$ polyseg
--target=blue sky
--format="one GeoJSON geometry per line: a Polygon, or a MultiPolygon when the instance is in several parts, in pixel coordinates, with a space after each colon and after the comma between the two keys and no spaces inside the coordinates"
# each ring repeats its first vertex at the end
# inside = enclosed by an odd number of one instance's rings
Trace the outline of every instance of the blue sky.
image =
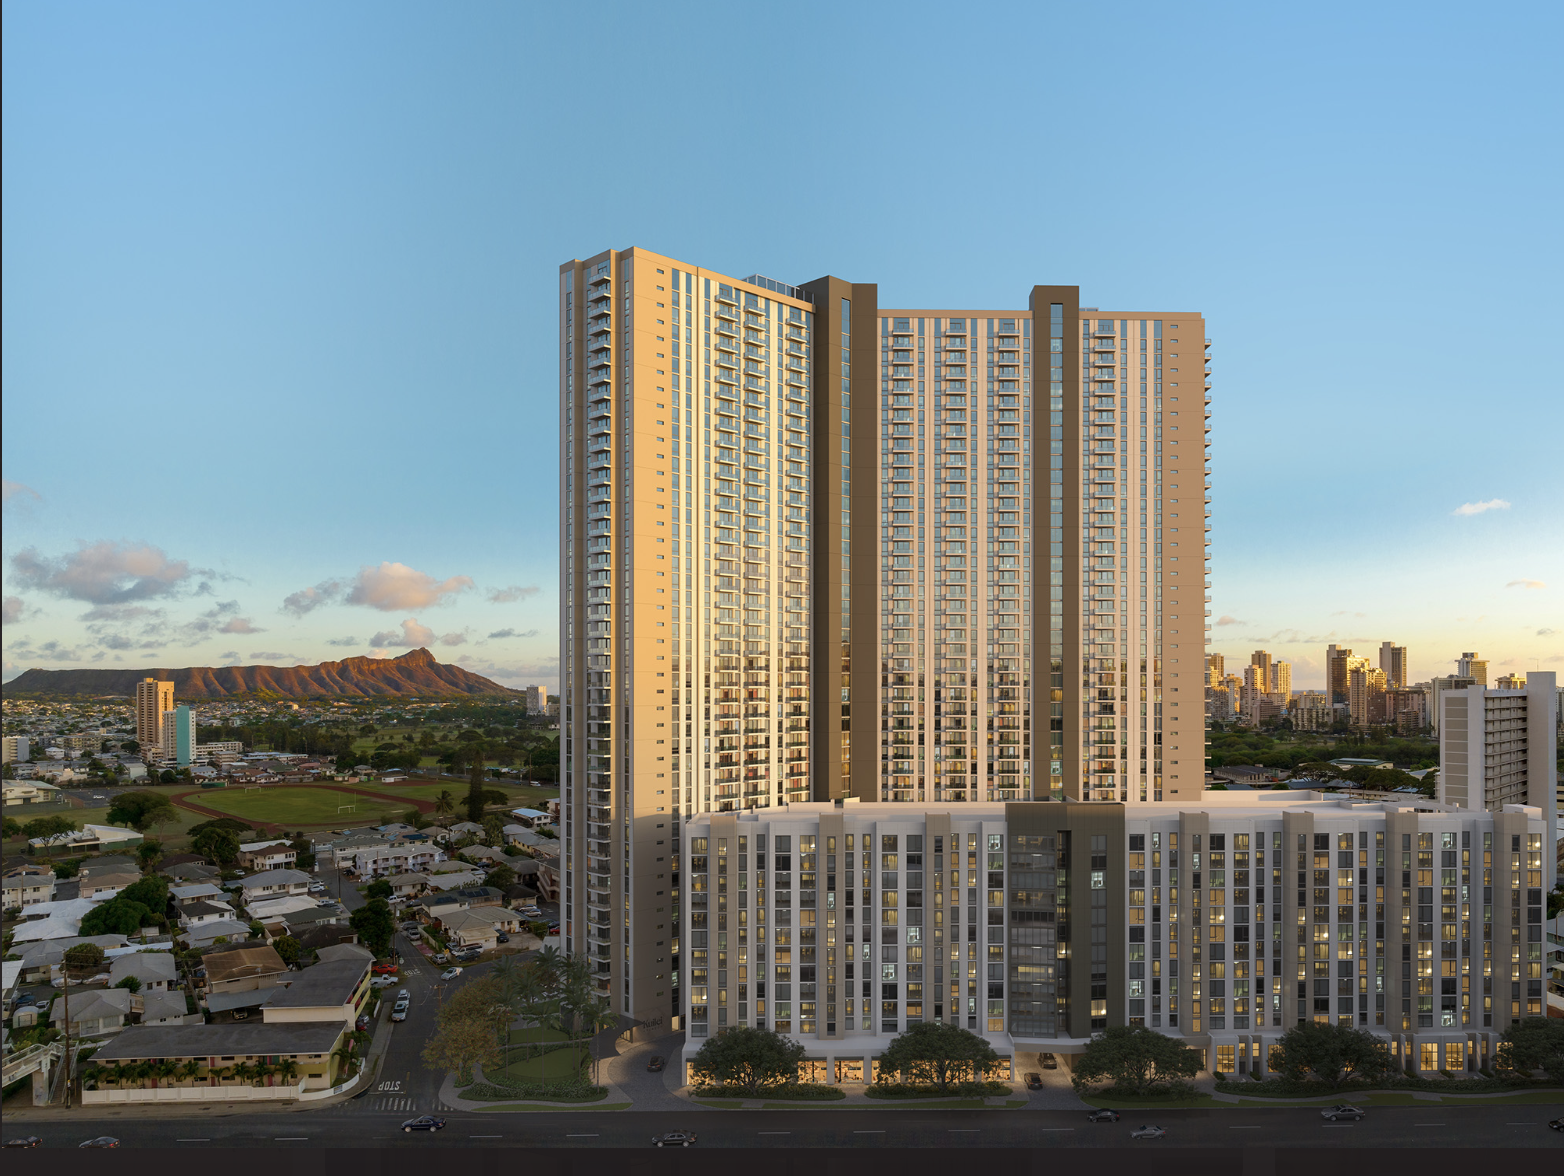
{"type": "Polygon", "coordinates": [[[426,4],[31,4],[3,8],[4,678],[34,666],[309,662],[433,640],[436,653],[514,685],[557,680],[555,274],[560,261],[638,244],[736,274],[878,281],[882,305],[1022,305],[1033,282],[1077,282],[1090,306],[1202,310],[1214,340],[1213,647],[1241,661],[1260,646],[1295,662],[1295,685],[1318,683],[1324,643],[1407,643],[1418,679],[1474,648],[1498,666],[1564,668],[1564,412],[1559,391],[1561,8],[1521,3],[1494,15],[1456,4],[1345,5],[426,4]]]}

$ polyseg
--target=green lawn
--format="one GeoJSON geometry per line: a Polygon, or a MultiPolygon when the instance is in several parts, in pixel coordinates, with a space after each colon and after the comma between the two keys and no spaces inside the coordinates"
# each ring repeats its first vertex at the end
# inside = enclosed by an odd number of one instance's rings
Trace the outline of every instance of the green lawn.
{"type": "Polygon", "coordinates": [[[501,1076],[507,1079],[518,1082],[564,1081],[573,1077],[576,1064],[579,1059],[583,1071],[591,1064],[587,1049],[583,1046],[579,1053],[568,1048],[557,1050],[537,1057],[521,1058],[518,1051],[516,1058],[505,1066],[501,1076]]]}
{"type": "Polygon", "coordinates": [[[412,806],[383,802],[318,786],[264,786],[256,791],[245,791],[238,787],[203,790],[189,801],[247,820],[277,823],[291,829],[315,826],[345,827],[350,825],[379,824],[401,819],[412,806]],[[358,807],[355,812],[338,812],[339,806],[352,803],[358,807]]]}
{"type": "MultiPolygon", "coordinates": [[[[398,796],[405,795],[423,800],[433,801],[443,792],[449,792],[458,810],[462,809],[467,789],[466,781],[452,780],[401,785],[383,785],[377,781],[365,781],[363,786],[373,788],[398,796]]],[[[511,807],[541,806],[542,802],[558,796],[558,788],[532,788],[512,783],[488,782],[484,787],[505,792],[512,799],[511,807]]]]}

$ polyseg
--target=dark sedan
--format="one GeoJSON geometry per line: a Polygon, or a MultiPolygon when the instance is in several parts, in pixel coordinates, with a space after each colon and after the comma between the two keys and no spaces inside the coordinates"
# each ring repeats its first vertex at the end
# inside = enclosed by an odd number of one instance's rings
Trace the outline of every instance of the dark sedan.
{"type": "Polygon", "coordinates": [[[660,1056],[654,1056],[648,1061],[647,1070],[650,1072],[659,1072],[663,1071],[665,1064],[665,1059],[660,1056]]]}
{"type": "Polygon", "coordinates": [[[403,1122],[401,1128],[404,1132],[421,1131],[437,1131],[443,1129],[446,1125],[446,1120],[434,1116],[424,1115],[403,1122]]]}
{"type": "Polygon", "coordinates": [[[1120,1113],[1115,1110],[1105,1108],[1092,1112],[1088,1117],[1088,1121],[1093,1123],[1102,1122],[1117,1122],[1120,1118],[1120,1113]]]}

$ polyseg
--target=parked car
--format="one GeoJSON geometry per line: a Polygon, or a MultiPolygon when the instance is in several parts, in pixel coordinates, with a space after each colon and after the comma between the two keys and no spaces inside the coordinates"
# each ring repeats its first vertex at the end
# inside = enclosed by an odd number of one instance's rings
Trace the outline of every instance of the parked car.
{"type": "Polygon", "coordinates": [[[1041,1074],[1034,1072],[1030,1072],[1024,1075],[1027,1088],[1030,1090],[1038,1090],[1043,1089],[1043,1084],[1041,1074]]]}
{"type": "Polygon", "coordinates": [[[78,1148],[116,1148],[120,1147],[120,1141],[115,1137],[105,1135],[86,1140],[79,1144],[78,1148]]]}
{"type": "Polygon", "coordinates": [[[1160,1139],[1165,1137],[1166,1131],[1159,1127],[1151,1125],[1143,1125],[1142,1127],[1129,1133],[1130,1139],[1160,1139]]]}
{"type": "Polygon", "coordinates": [[[393,963],[385,962],[377,962],[372,967],[372,972],[377,975],[385,975],[395,973],[398,969],[398,965],[393,963]]]}
{"type": "Polygon", "coordinates": [[[1363,1118],[1366,1113],[1363,1109],[1347,1104],[1341,1104],[1324,1109],[1320,1112],[1323,1118],[1331,1122],[1343,1120],[1357,1121],[1363,1118]]]}
{"type": "Polygon", "coordinates": [[[394,976],[388,976],[382,975],[374,978],[371,983],[374,988],[385,988],[397,984],[399,980],[394,976]]]}
{"type": "Polygon", "coordinates": [[[557,936],[560,932],[560,924],[557,922],[553,922],[549,924],[548,934],[551,936],[557,936]]]}
{"type": "Polygon", "coordinates": [[[498,933],[496,938],[498,943],[510,943],[510,937],[504,933],[498,933]]]}
{"type": "Polygon", "coordinates": [[[396,995],[397,1002],[404,1002],[410,999],[409,989],[401,988],[396,995]]]}
{"type": "Polygon", "coordinates": [[[0,1147],[9,1148],[36,1148],[43,1142],[39,1136],[28,1136],[14,1137],[4,1140],[0,1147]]]}
{"type": "Polygon", "coordinates": [[[1044,1053],[1040,1055],[1042,1068],[1050,1070],[1057,1069],[1058,1065],[1056,1057],[1051,1053],[1044,1053]]]}
{"type": "Polygon", "coordinates": [[[1102,1122],[1118,1122],[1120,1118],[1120,1113],[1115,1110],[1104,1108],[1093,1112],[1088,1115],[1088,1121],[1093,1123],[1102,1122]]]}
{"type": "Polygon", "coordinates": [[[696,1134],[679,1131],[673,1131],[651,1137],[653,1144],[658,1147],[671,1146],[689,1147],[696,1143],[696,1134]]]}
{"type": "Polygon", "coordinates": [[[647,1067],[648,1072],[662,1072],[665,1066],[665,1059],[660,1056],[653,1056],[649,1061],[647,1067]]]}
{"type": "Polygon", "coordinates": [[[368,1014],[358,1016],[355,1027],[358,1032],[368,1032],[371,1023],[368,1014]]]}
{"type": "Polygon", "coordinates": [[[403,1022],[407,1019],[409,1004],[408,1000],[402,1000],[397,1002],[393,1008],[390,1018],[391,1022],[398,1023],[403,1022]]]}
{"type": "Polygon", "coordinates": [[[404,1132],[421,1131],[437,1131],[443,1129],[446,1124],[446,1120],[434,1116],[424,1115],[403,1122],[401,1126],[404,1132]]]}
{"type": "Polygon", "coordinates": [[[462,969],[458,967],[452,967],[441,973],[439,978],[446,981],[453,980],[461,975],[462,969]]]}
{"type": "Polygon", "coordinates": [[[435,954],[432,958],[434,963],[439,964],[443,964],[447,963],[450,957],[448,952],[442,952],[435,954]]]}

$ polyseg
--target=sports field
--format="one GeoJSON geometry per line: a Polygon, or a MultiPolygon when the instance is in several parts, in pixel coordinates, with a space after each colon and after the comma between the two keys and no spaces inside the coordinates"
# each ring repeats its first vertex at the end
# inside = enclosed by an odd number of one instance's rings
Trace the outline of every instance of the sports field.
{"type": "MultiPolygon", "coordinates": [[[[443,792],[448,792],[459,809],[463,806],[468,788],[467,782],[463,780],[408,784],[384,784],[373,777],[363,782],[363,787],[400,797],[404,796],[432,802],[443,792]]],[[[534,788],[509,782],[490,782],[485,783],[484,788],[505,792],[514,802],[511,807],[522,807],[535,802],[541,807],[541,802],[558,796],[558,787],[534,788]]]]}
{"type": "Polygon", "coordinates": [[[262,786],[259,790],[245,791],[237,787],[200,790],[187,798],[193,803],[247,820],[277,824],[289,829],[328,826],[379,824],[401,819],[412,806],[381,801],[320,786],[282,786],[262,786]],[[356,812],[338,812],[340,805],[357,804],[356,812]]]}

